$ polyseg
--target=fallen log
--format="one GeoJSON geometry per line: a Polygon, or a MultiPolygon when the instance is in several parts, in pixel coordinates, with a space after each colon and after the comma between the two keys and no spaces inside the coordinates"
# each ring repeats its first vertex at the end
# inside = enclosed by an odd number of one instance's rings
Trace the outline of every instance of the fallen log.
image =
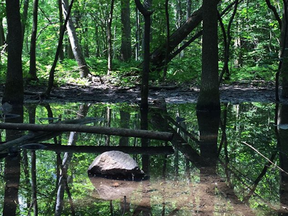
{"type": "MultiPolygon", "coordinates": [[[[63,132],[59,131],[34,131],[36,132],[31,132],[28,134],[13,140],[5,142],[0,144],[0,151],[13,147],[17,147],[21,145],[28,144],[26,143],[39,142],[45,140],[47,140],[61,134],[63,132]]],[[[97,121],[99,119],[95,118],[85,118],[81,119],[72,119],[61,121],[61,124],[85,124],[97,121]]],[[[2,123],[5,125],[6,124],[12,124],[14,123],[2,123]]],[[[50,125],[56,125],[59,123],[54,123],[50,125]]],[[[20,123],[15,123],[14,124],[21,125],[21,123],[20,123]]],[[[1,129],[5,129],[7,128],[3,128],[1,129]]],[[[14,130],[15,128],[11,129],[14,130]]]]}
{"type": "Polygon", "coordinates": [[[130,154],[154,155],[164,154],[168,155],[169,154],[173,154],[174,152],[173,147],[171,146],[144,147],[124,146],[75,146],[59,145],[44,143],[29,143],[31,144],[21,146],[22,148],[31,149],[41,149],[58,152],[79,153],[79,152],[84,153],[103,153],[103,152],[115,150],[116,151],[121,151],[130,154]],[[36,147],[39,146],[39,148],[36,147]]]}
{"type": "Polygon", "coordinates": [[[92,133],[110,135],[129,137],[135,137],[152,139],[168,141],[172,140],[173,136],[173,133],[167,132],[152,131],[144,130],[137,130],[122,128],[101,127],[95,126],[76,125],[72,124],[63,124],[59,123],[59,124],[38,125],[34,124],[12,123],[0,123],[0,129],[20,130],[41,131],[50,131],[65,132],[72,131],[79,132],[92,133]]]}

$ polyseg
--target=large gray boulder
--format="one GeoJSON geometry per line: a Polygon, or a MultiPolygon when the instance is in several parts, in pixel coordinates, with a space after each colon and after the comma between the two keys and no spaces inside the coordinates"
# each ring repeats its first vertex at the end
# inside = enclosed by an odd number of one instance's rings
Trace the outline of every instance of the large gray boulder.
{"type": "Polygon", "coordinates": [[[107,151],[96,157],[95,159],[89,167],[88,169],[88,173],[91,177],[92,176],[102,177],[114,179],[137,180],[142,180],[146,178],[144,173],[139,167],[135,160],[128,154],[124,153],[120,151],[107,151]]]}

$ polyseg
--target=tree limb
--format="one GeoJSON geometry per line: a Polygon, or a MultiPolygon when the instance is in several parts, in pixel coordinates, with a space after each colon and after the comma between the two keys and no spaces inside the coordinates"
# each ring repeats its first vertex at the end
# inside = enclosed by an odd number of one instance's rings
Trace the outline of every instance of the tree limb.
{"type": "Polygon", "coordinates": [[[277,20],[279,27],[280,30],[282,27],[282,22],[280,17],[279,14],[278,14],[276,9],[275,6],[272,5],[270,1],[271,0],[265,0],[267,5],[269,9],[271,9],[274,14],[276,20],[277,20]]]}

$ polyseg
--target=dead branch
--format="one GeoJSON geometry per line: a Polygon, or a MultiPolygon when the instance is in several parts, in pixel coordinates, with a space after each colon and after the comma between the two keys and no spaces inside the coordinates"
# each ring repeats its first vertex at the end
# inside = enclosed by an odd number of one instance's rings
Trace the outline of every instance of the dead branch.
{"type": "Polygon", "coordinates": [[[288,173],[276,164],[271,161],[270,159],[265,156],[255,148],[251,145],[245,142],[240,142],[243,144],[244,144],[253,150],[262,157],[274,166],[274,167],[288,175],[288,173]]]}

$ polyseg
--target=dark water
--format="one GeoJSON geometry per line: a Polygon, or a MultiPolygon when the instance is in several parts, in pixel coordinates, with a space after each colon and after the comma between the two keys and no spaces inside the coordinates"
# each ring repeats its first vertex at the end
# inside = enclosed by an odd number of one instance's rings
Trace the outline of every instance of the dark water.
{"type": "MultiPolygon", "coordinates": [[[[284,105],[253,103],[223,104],[221,113],[196,113],[195,104],[167,104],[166,108],[158,109],[151,107],[148,114],[148,129],[155,131],[173,131],[175,134],[172,142],[137,138],[87,133],[63,133],[47,140],[39,139],[23,147],[17,155],[17,148],[10,148],[9,155],[1,160],[0,165],[0,210],[5,215],[81,215],[241,215],[288,215],[288,145],[288,107],[284,105]],[[115,147],[120,146],[127,150],[145,172],[151,176],[149,180],[138,182],[89,178],[86,171],[94,159],[104,149],[87,147],[88,146],[105,146],[111,150],[115,147]],[[133,150],[125,148],[147,146],[162,146],[161,152],[146,148],[145,154],[137,149],[137,154],[132,154],[133,150]],[[67,152],[58,146],[69,145],[67,152]],[[174,152],[168,155],[172,147],[174,152]],[[44,145],[33,145],[39,143],[44,145]]],[[[57,120],[88,118],[93,122],[88,125],[121,128],[139,129],[141,125],[141,115],[138,106],[126,104],[74,104],[28,105],[23,108],[23,123],[47,124],[57,120]]],[[[23,136],[18,132],[1,130],[1,142],[23,136]]]]}

